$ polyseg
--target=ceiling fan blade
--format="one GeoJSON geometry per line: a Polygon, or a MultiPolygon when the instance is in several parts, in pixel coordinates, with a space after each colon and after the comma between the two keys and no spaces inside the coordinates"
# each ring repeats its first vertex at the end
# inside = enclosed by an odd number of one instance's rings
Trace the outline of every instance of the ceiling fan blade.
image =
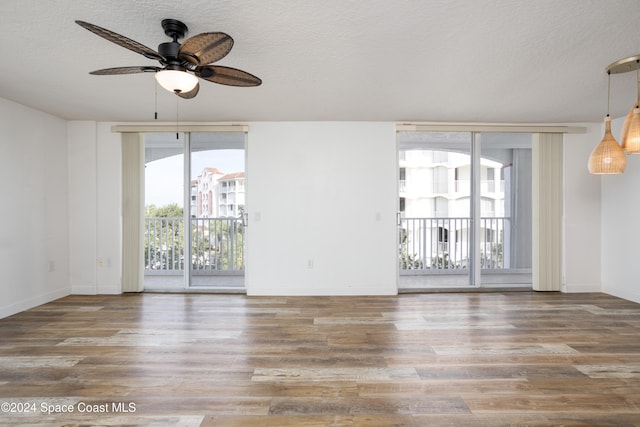
{"type": "Polygon", "coordinates": [[[195,97],[198,94],[199,90],[199,84],[195,84],[197,85],[191,91],[182,93],[183,92],[176,93],[178,96],[184,99],[191,99],[195,97]]]}
{"type": "Polygon", "coordinates": [[[262,83],[261,79],[247,72],[234,68],[222,66],[205,66],[203,67],[198,67],[195,72],[198,76],[208,81],[225,85],[247,87],[258,86],[262,83]]]}
{"type": "Polygon", "coordinates": [[[88,74],[95,75],[112,75],[131,74],[147,72],[156,72],[162,69],[158,67],[146,66],[131,66],[129,67],[119,67],[103,69],[93,71],[88,74]]]}
{"type": "Polygon", "coordinates": [[[185,60],[195,65],[206,65],[218,61],[227,55],[233,47],[234,42],[232,37],[222,32],[210,32],[196,35],[184,41],[180,48],[179,53],[180,58],[185,60]]]}
{"type": "Polygon", "coordinates": [[[79,20],[75,20],[76,23],[86,29],[110,41],[134,52],[141,54],[149,59],[160,60],[164,60],[164,57],[154,50],[124,36],[98,26],[79,20]]]}

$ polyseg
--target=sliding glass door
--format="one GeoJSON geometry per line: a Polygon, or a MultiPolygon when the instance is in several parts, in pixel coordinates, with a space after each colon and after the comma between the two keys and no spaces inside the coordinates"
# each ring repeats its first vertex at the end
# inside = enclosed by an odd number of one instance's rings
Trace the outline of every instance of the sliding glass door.
{"type": "Polygon", "coordinates": [[[244,287],[244,249],[245,233],[244,210],[245,178],[244,161],[244,132],[196,133],[145,133],[145,238],[144,251],[145,263],[144,288],[150,290],[178,290],[188,288],[206,288],[243,291],[244,287]]]}
{"type": "Polygon", "coordinates": [[[400,132],[398,136],[399,156],[399,265],[401,289],[442,288],[465,286],[531,284],[531,134],[495,134],[464,132],[400,132]]]}
{"type": "Polygon", "coordinates": [[[508,285],[531,284],[532,248],[532,135],[524,133],[517,134],[509,133],[483,133],[477,135],[480,146],[481,165],[480,174],[480,237],[479,242],[481,285],[508,285]]]}

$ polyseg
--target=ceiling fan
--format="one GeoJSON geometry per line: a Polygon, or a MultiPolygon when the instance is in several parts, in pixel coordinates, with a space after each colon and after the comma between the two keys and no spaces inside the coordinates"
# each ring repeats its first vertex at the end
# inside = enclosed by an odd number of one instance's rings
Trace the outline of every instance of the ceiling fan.
{"type": "Polygon", "coordinates": [[[247,72],[230,67],[215,65],[209,65],[225,57],[230,51],[234,43],[233,38],[225,33],[221,32],[212,32],[202,33],[189,38],[181,44],[177,41],[187,35],[188,27],[180,21],[173,19],[164,19],[161,23],[166,35],[172,38],[171,42],[160,43],[157,52],[152,49],[126,37],[101,27],[79,20],[74,21],[80,26],[112,42],[148,58],[159,61],[162,67],[154,66],[135,66],[108,68],[89,72],[93,75],[115,75],[154,72],[158,83],[166,89],[185,99],[190,99],[196,96],[199,90],[198,77],[207,81],[225,85],[246,87],[258,86],[262,83],[261,79],[247,72]]]}

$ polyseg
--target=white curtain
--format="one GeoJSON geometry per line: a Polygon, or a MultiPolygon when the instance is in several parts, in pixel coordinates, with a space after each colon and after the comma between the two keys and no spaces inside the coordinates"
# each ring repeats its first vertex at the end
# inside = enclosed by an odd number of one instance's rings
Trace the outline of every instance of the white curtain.
{"type": "Polygon", "coordinates": [[[122,204],[123,208],[122,217],[123,236],[122,283],[122,292],[139,292],[143,291],[144,269],[143,249],[144,244],[144,135],[140,133],[121,133],[122,147],[122,204]]]}
{"type": "Polygon", "coordinates": [[[533,254],[532,271],[533,289],[537,291],[558,291],[562,290],[563,242],[563,232],[562,228],[563,214],[563,135],[559,133],[536,133],[533,139],[533,171],[532,175],[533,217],[533,254]]]}

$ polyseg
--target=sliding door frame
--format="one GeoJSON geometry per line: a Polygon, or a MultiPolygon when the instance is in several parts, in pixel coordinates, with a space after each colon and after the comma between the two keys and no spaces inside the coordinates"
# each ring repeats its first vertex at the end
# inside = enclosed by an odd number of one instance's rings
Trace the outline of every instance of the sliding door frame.
{"type": "Polygon", "coordinates": [[[471,151],[473,184],[471,191],[471,222],[472,234],[469,248],[473,267],[469,275],[471,287],[479,287],[481,283],[481,268],[477,244],[480,238],[479,218],[481,205],[480,182],[475,176],[480,167],[480,147],[476,142],[476,137],[483,133],[532,133],[533,182],[532,243],[533,249],[532,270],[533,290],[542,291],[560,291],[563,283],[563,210],[562,206],[563,172],[563,133],[586,133],[585,127],[523,125],[519,126],[479,125],[421,124],[398,124],[395,132],[469,132],[473,135],[471,151]]]}
{"type": "MultiPolygon", "coordinates": [[[[110,129],[115,133],[121,133],[122,157],[122,254],[121,292],[140,292],[144,290],[144,259],[142,255],[144,246],[144,228],[142,224],[144,212],[144,133],[152,132],[185,133],[186,147],[189,147],[189,134],[199,132],[240,132],[245,133],[245,151],[246,149],[246,135],[248,131],[248,125],[182,125],[178,128],[174,125],[115,125],[110,129]]],[[[190,220],[190,191],[185,191],[184,199],[185,203],[184,216],[185,226],[190,220]]],[[[185,179],[189,182],[190,165],[186,164],[191,156],[185,155],[185,179]]],[[[185,240],[185,249],[191,249],[191,238],[189,234],[185,240]]],[[[186,275],[184,284],[186,290],[191,273],[191,267],[186,275]]]]}

